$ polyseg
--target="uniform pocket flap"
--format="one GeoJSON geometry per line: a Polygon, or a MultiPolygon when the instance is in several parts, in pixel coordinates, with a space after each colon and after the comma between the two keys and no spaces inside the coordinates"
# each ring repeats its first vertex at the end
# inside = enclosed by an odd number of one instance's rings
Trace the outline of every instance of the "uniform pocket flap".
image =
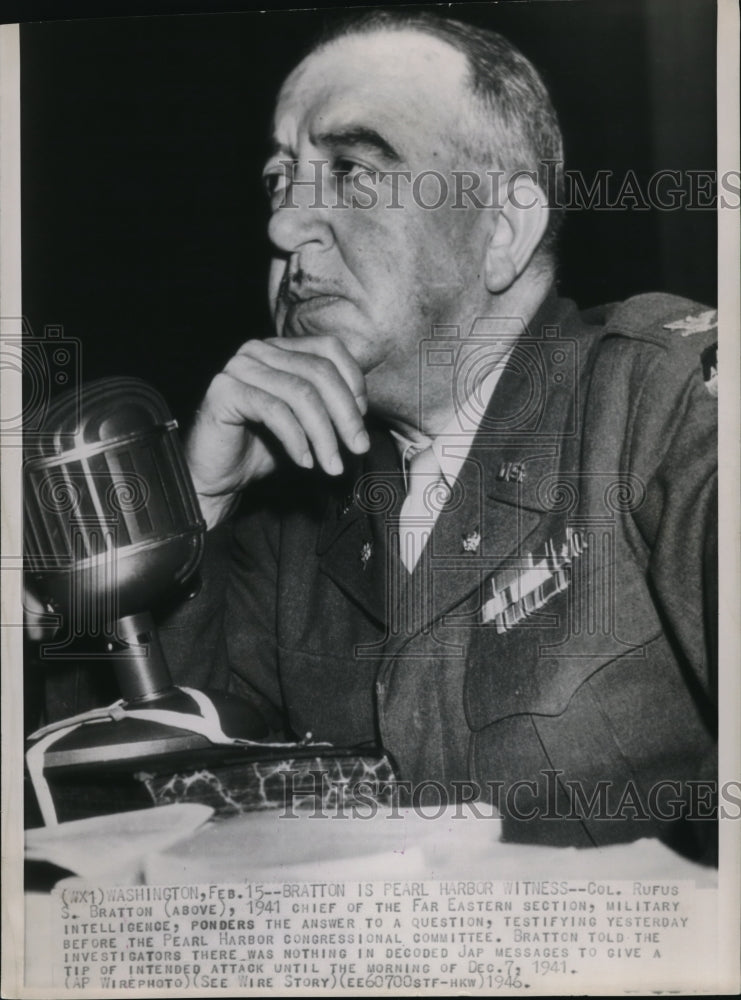
{"type": "Polygon", "coordinates": [[[471,730],[477,731],[504,718],[521,714],[556,716],[564,712],[574,694],[583,683],[606,665],[620,658],[646,661],[646,646],[655,635],[647,634],[642,642],[625,641],[612,634],[568,635],[559,641],[560,629],[544,627],[544,619],[563,620],[567,612],[567,594],[560,594],[537,615],[501,636],[489,627],[476,628],[469,654],[469,666],[465,688],[465,709],[471,730]]]}

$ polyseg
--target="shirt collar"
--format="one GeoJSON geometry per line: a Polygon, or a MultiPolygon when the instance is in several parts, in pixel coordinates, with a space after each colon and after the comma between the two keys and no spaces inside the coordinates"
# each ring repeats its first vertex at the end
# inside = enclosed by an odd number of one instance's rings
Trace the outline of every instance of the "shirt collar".
{"type": "Polygon", "coordinates": [[[420,433],[414,440],[391,428],[399,453],[406,484],[408,464],[415,455],[431,446],[440,466],[442,474],[448,486],[452,488],[455,484],[489,404],[495,388],[509,358],[509,352],[487,374],[476,386],[442,430],[434,439],[420,433]]]}

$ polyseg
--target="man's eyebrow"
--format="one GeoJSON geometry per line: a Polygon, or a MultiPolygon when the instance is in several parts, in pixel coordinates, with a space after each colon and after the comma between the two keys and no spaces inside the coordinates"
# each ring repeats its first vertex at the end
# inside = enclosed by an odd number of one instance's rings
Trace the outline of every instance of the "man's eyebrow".
{"type": "Polygon", "coordinates": [[[355,147],[359,146],[376,150],[388,161],[394,163],[401,163],[402,159],[398,152],[374,129],[366,126],[356,125],[350,125],[318,134],[313,137],[313,143],[333,150],[342,147],[355,147]]]}
{"type": "MultiPolygon", "coordinates": [[[[312,144],[316,146],[322,146],[334,151],[338,149],[350,147],[363,147],[375,150],[389,162],[395,164],[402,163],[402,158],[389,142],[374,129],[366,126],[352,125],[320,133],[312,137],[312,144]]],[[[287,160],[296,160],[295,151],[282,142],[274,138],[270,144],[269,154],[270,158],[280,157],[287,160]]]]}

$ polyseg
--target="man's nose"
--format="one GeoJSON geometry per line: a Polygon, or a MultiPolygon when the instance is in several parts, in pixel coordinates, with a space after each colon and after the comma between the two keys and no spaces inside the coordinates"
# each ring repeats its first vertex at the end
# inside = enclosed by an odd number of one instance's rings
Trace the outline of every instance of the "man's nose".
{"type": "Polygon", "coordinates": [[[326,161],[316,159],[294,167],[285,191],[281,194],[269,222],[268,229],[269,237],[277,249],[285,253],[292,253],[308,243],[317,243],[321,247],[330,246],[332,239],[329,217],[330,205],[326,181],[327,169],[326,161]]]}

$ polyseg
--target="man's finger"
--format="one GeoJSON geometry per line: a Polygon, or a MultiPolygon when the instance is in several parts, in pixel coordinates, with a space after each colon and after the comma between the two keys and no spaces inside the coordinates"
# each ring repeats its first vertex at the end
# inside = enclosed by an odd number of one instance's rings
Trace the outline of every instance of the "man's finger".
{"type": "MultiPolygon", "coordinates": [[[[247,369],[243,369],[243,377],[275,392],[295,409],[300,419],[307,405],[312,412],[317,405],[328,414],[336,432],[350,450],[359,454],[367,450],[369,442],[357,399],[333,362],[314,353],[281,351],[275,348],[272,343],[253,341],[243,345],[236,357],[252,358],[275,374],[272,378],[266,370],[253,374],[247,369]],[[305,386],[310,385],[316,392],[318,400],[305,386]],[[287,383],[281,378],[284,373],[288,375],[287,383]]],[[[317,427],[320,442],[325,438],[323,427],[317,427]]],[[[310,436],[313,440],[311,429],[307,427],[310,436]]]]}
{"type": "MultiPolygon", "coordinates": [[[[232,357],[224,372],[244,385],[245,391],[243,406],[247,419],[260,421],[276,434],[272,424],[276,422],[280,430],[299,425],[321,466],[331,475],[339,475],[343,469],[335,430],[323,397],[310,381],[288,372],[275,369],[257,360],[247,353],[242,352],[232,357]],[[286,410],[292,414],[291,423],[287,421],[286,410]],[[254,404],[251,397],[259,401],[259,405],[254,404]]],[[[343,391],[352,400],[346,386],[343,391]]],[[[357,409],[353,400],[351,404],[357,414],[357,409]]]]}
{"type": "Polygon", "coordinates": [[[297,464],[307,468],[313,466],[313,461],[308,440],[303,428],[297,419],[290,406],[278,397],[261,388],[248,384],[226,369],[221,378],[220,401],[223,419],[232,424],[259,423],[267,427],[282,445],[291,459],[297,464]]]}
{"type": "Polygon", "coordinates": [[[295,338],[267,338],[265,342],[286,352],[295,352],[307,354],[317,354],[326,358],[336,366],[357,401],[363,416],[367,411],[368,402],[364,375],[357,363],[341,340],[332,336],[308,336],[295,338]]]}

